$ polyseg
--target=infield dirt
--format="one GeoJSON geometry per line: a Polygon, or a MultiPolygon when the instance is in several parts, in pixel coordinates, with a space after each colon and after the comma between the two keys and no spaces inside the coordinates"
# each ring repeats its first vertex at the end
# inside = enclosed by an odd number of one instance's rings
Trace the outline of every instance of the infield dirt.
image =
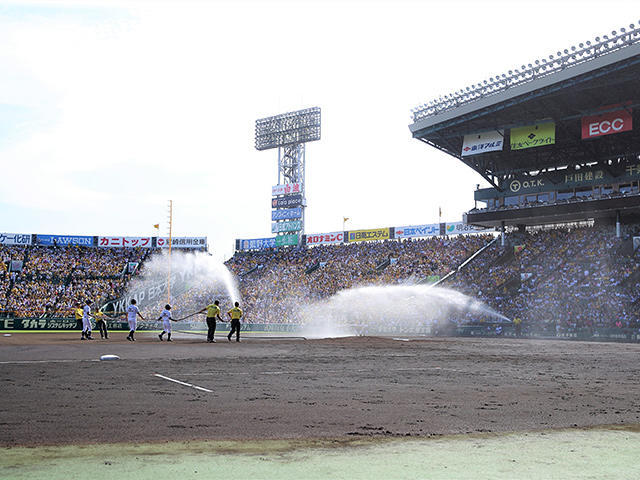
{"type": "Polygon", "coordinates": [[[204,337],[177,333],[175,343],[160,343],[155,334],[139,334],[137,343],[126,342],[124,333],[114,332],[110,341],[81,342],[75,332],[60,334],[18,334],[0,338],[0,446],[15,446],[199,440],[274,439],[348,439],[409,436],[424,437],[463,433],[530,431],[615,424],[633,428],[640,420],[638,389],[640,345],[509,339],[403,339],[360,337],[318,340],[268,339],[245,338],[240,344],[219,339],[217,344],[204,343],[204,337]],[[155,373],[212,391],[206,392],[156,377],[155,373]],[[117,354],[122,360],[106,362],[96,361],[102,354],[117,354]]]}

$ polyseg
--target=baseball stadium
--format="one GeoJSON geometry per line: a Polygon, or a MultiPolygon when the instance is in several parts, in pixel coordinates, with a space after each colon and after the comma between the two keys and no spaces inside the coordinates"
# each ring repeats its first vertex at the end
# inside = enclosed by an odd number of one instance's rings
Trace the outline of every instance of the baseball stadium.
{"type": "Polygon", "coordinates": [[[196,231],[191,237],[51,235],[34,232],[0,234],[0,446],[0,479],[214,478],[638,478],[637,448],[640,443],[640,402],[638,395],[640,328],[640,28],[631,25],[435,99],[413,109],[406,139],[445,153],[443,161],[463,163],[491,186],[457,194],[469,196],[470,208],[462,219],[337,231],[310,233],[305,230],[306,144],[321,139],[321,108],[314,107],[259,119],[255,125],[255,147],[264,156],[277,154],[278,183],[272,187],[271,237],[236,239],[234,255],[222,262],[211,256],[207,237],[196,231]]]}

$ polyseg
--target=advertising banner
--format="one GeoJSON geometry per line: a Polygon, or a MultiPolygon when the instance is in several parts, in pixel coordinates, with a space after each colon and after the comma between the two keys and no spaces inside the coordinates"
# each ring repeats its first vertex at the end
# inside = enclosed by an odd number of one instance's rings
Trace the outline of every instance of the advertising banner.
{"type": "MultiPolygon", "coordinates": [[[[171,242],[171,247],[181,249],[199,249],[206,248],[207,244],[207,237],[172,237],[171,242]]],[[[169,237],[158,237],[155,245],[159,248],[169,248],[169,237]]]]}
{"type": "Polygon", "coordinates": [[[276,247],[276,240],[273,236],[272,238],[245,239],[239,240],[240,250],[257,250],[276,247]]]}
{"type": "Polygon", "coordinates": [[[544,122],[528,126],[520,127],[511,129],[510,138],[511,150],[519,150],[542,146],[555,144],[555,122],[544,122]]]}
{"type": "Polygon", "coordinates": [[[504,142],[504,130],[493,131],[468,135],[464,136],[461,156],[467,156],[474,155],[494,151],[499,151],[503,150],[504,142]]]}
{"type": "Polygon", "coordinates": [[[112,237],[100,236],[98,239],[98,247],[105,248],[134,248],[138,247],[147,248],[151,248],[152,244],[152,237],[112,237]]]}
{"type": "Polygon", "coordinates": [[[271,217],[272,221],[294,219],[298,219],[302,217],[302,208],[294,208],[292,209],[273,210],[271,213],[271,217]]]}
{"type": "Polygon", "coordinates": [[[271,232],[274,233],[286,232],[295,231],[300,231],[302,228],[302,222],[298,220],[299,221],[292,221],[273,223],[271,225],[271,232]]]}
{"type": "Polygon", "coordinates": [[[0,245],[32,245],[32,238],[31,234],[2,233],[0,233],[0,245]]]}
{"type": "Polygon", "coordinates": [[[45,245],[52,246],[52,245],[63,246],[73,245],[80,246],[85,246],[89,247],[93,246],[93,236],[74,236],[52,235],[43,235],[37,234],[37,243],[41,245],[45,245]]]}
{"type": "MultiPolygon", "coordinates": [[[[622,109],[600,114],[582,117],[581,121],[582,125],[582,139],[596,138],[601,136],[619,133],[632,130],[632,109],[622,109]]],[[[605,107],[602,109],[609,109],[624,106],[621,104],[605,107]]]]}
{"type": "Polygon", "coordinates": [[[449,235],[466,234],[487,232],[493,229],[489,229],[472,225],[468,225],[461,222],[446,222],[446,234],[449,235]]]}
{"type": "Polygon", "coordinates": [[[440,228],[439,224],[429,224],[427,225],[423,225],[405,226],[395,227],[395,238],[414,238],[419,237],[438,236],[440,233],[440,228]]]}
{"type": "Polygon", "coordinates": [[[286,235],[278,236],[275,238],[276,242],[276,246],[280,247],[281,246],[288,246],[297,245],[299,240],[299,238],[297,234],[292,234],[290,235],[286,235]]]}
{"type": "Polygon", "coordinates": [[[348,236],[347,242],[349,243],[365,241],[385,240],[390,238],[390,228],[379,228],[377,229],[349,231],[348,236]]]}
{"type": "Polygon", "coordinates": [[[283,184],[272,186],[272,196],[285,195],[296,193],[300,193],[302,192],[300,183],[289,183],[287,184],[283,184]]]}
{"type": "Polygon", "coordinates": [[[302,194],[293,194],[282,197],[272,198],[272,208],[289,208],[298,207],[302,205],[302,194]]]}
{"type": "Polygon", "coordinates": [[[314,245],[318,245],[339,244],[344,242],[344,231],[338,232],[333,232],[321,234],[308,234],[306,237],[306,245],[310,246],[314,245]]]}

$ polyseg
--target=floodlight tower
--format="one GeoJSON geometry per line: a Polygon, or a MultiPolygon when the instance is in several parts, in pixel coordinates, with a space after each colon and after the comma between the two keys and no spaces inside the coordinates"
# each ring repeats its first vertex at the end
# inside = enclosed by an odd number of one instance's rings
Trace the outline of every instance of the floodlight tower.
{"type": "MultiPolygon", "coordinates": [[[[255,141],[255,148],[260,151],[274,148],[278,148],[278,185],[272,188],[272,206],[276,213],[272,213],[272,218],[276,223],[272,224],[272,232],[276,234],[277,245],[285,245],[289,244],[284,237],[290,238],[293,233],[303,234],[305,230],[305,210],[306,206],[305,187],[305,143],[321,139],[321,111],[319,106],[307,109],[291,112],[256,120],[255,141]],[[278,237],[283,237],[280,243],[278,237]]],[[[301,235],[297,235],[297,243],[301,242],[301,235]]]]}

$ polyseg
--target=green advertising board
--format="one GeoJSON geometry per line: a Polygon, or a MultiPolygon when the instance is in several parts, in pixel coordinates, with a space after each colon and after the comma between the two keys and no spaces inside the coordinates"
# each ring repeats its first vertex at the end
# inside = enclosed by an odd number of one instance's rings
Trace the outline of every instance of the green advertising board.
{"type": "Polygon", "coordinates": [[[290,234],[292,235],[287,235],[277,236],[276,239],[276,246],[280,247],[281,246],[287,246],[298,245],[298,241],[299,237],[298,234],[290,234]]]}
{"type": "Polygon", "coordinates": [[[272,223],[272,233],[299,231],[302,229],[302,223],[299,219],[294,221],[280,222],[276,223],[272,223]]]}
{"type": "Polygon", "coordinates": [[[510,129],[510,140],[511,150],[519,150],[548,145],[555,144],[555,122],[545,122],[532,125],[510,129]]]}

